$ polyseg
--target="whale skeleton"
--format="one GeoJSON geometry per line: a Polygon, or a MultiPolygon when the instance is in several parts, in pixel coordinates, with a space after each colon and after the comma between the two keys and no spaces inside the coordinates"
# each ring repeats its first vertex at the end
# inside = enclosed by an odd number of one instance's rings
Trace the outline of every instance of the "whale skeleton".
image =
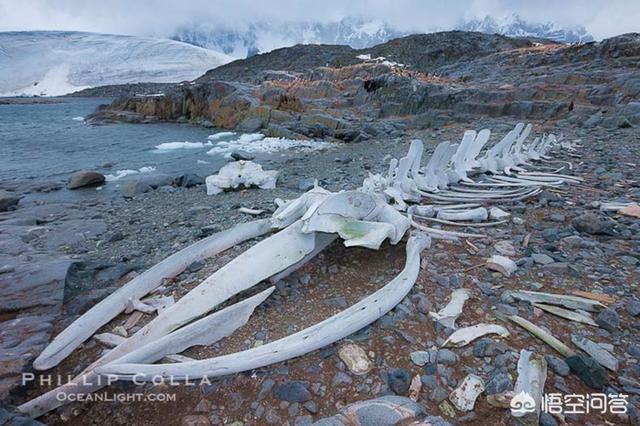
{"type": "MultiPolygon", "coordinates": [[[[533,126],[520,123],[498,142],[481,153],[490,140],[489,129],[465,132],[460,143],[443,142],[437,146],[425,166],[420,166],[425,147],[421,140],[413,140],[405,157],[392,159],[386,174],[370,174],[359,189],[334,193],[317,186],[293,200],[275,200],[278,207],[271,218],[242,224],[202,240],[174,254],[131,281],[85,313],[54,338],[33,363],[36,370],[46,370],[57,365],[104,325],[170,278],[175,277],[194,261],[208,258],[248,240],[275,232],[255,244],[216,271],[175,303],[158,312],[156,317],[91,364],[72,381],[21,405],[18,410],[35,418],[71,401],[65,395],[91,393],[110,383],[104,378],[150,380],[156,375],[177,378],[214,377],[254,369],[299,356],[335,342],[372,323],[397,305],[408,293],[417,279],[420,269],[420,253],[430,245],[431,239],[478,238],[484,235],[433,228],[418,222],[421,218],[470,227],[487,220],[486,204],[515,202],[537,195],[545,188],[581,182],[580,178],[541,170],[533,164],[551,161],[552,150],[575,151],[575,146],[552,135],[539,137],[525,145],[533,126]],[[272,288],[218,310],[220,305],[263,282],[275,282],[309,261],[336,239],[341,239],[346,247],[357,246],[377,250],[385,240],[396,246],[408,233],[405,267],[391,282],[347,309],[309,328],[259,347],[218,357],[167,364],[153,364],[166,356],[175,355],[194,345],[210,344],[229,334],[247,322],[254,309],[270,295],[272,288]]],[[[500,220],[487,225],[498,225],[505,222],[500,220]]]]}

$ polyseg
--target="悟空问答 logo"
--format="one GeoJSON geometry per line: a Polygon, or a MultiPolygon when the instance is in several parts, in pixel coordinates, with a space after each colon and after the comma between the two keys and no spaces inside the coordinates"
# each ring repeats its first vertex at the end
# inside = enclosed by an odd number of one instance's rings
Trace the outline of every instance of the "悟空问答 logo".
{"type": "Polygon", "coordinates": [[[511,412],[513,416],[518,417],[524,416],[525,414],[533,412],[536,410],[536,405],[535,401],[531,395],[523,391],[517,394],[511,399],[510,404],[511,412]]]}

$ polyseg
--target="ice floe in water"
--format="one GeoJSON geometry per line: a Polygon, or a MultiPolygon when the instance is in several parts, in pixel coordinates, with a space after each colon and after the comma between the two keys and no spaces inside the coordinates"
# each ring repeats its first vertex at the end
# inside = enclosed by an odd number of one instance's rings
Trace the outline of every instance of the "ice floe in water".
{"type": "Polygon", "coordinates": [[[208,139],[211,140],[217,140],[233,136],[237,135],[236,134],[235,132],[231,132],[227,131],[228,132],[221,132],[214,134],[208,136],[208,139]]]}
{"type": "Polygon", "coordinates": [[[128,169],[115,171],[115,174],[110,174],[105,176],[106,181],[116,181],[127,176],[143,173],[147,173],[152,172],[156,170],[156,168],[151,166],[146,166],[136,170],[128,169]]]}
{"type": "Polygon", "coordinates": [[[155,152],[164,152],[183,149],[197,149],[213,145],[209,142],[205,143],[199,142],[192,142],[186,141],[184,142],[169,142],[160,144],[155,147],[155,152]]]}
{"type": "Polygon", "coordinates": [[[322,141],[308,140],[295,140],[283,138],[267,137],[258,133],[244,134],[238,138],[233,140],[216,142],[214,147],[209,150],[206,154],[213,155],[223,155],[230,158],[232,152],[237,151],[241,151],[249,153],[270,153],[292,149],[299,151],[310,151],[324,149],[330,147],[330,143],[322,141]]]}

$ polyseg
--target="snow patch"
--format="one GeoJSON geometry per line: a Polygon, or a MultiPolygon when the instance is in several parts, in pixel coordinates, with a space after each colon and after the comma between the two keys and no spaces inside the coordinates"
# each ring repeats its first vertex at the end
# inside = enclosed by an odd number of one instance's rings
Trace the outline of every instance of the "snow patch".
{"type": "Polygon", "coordinates": [[[309,151],[319,150],[329,148],[331,144],[323,141],[309,140],[296,140],[283,138],[267,137],[259,133],[243,134],[238,139],[227,141],[220,141],[216,143],[214,147],[206,153],[210,155],[216,155],[220,154],[230,158],[232,152],[237,151],[241,151],[249,153],[272,153],[286,150],[309,151]]]}
{"type": "Polygon", "coordinates": [[[146,166],[137,170],[127,169],[123,170],[119,170],[114,174],[105,175],[106,181],[116,181],[127,176],[143,173],[147,173],[152,172],[156,170],[156,168],[152,166],[146,166]]]}

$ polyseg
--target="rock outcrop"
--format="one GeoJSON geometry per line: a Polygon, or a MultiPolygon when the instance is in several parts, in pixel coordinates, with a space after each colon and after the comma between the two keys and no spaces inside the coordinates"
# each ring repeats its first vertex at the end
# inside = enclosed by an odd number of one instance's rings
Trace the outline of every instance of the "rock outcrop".
{"type": "Polygon", "coordinates": [[[299,45],[237,61],[212,70],[193,82],[167,86],[163,96],[132,96],[119,98],[108,107],[98,111],[89,121],[112,120],[138,123],[157,120],[186,121],[246,132],[260,131],[268,135],[292,138],[330,138],[350,142],[381,136],[397,136],[409,128],[439,127],[452,121],[452,117],[504,117],[550,120],[569,118],[591,125],[626,127],[640,124],[640,110],[636,99],[640,91],[640,82],[635,65],[640,55],[640,34],[626,34],[600,42],[569,46],[550,42],[544,43],[495,35],[455,31],[404,37],[367,49],[355,50],[345,46],[299,45]]]}

